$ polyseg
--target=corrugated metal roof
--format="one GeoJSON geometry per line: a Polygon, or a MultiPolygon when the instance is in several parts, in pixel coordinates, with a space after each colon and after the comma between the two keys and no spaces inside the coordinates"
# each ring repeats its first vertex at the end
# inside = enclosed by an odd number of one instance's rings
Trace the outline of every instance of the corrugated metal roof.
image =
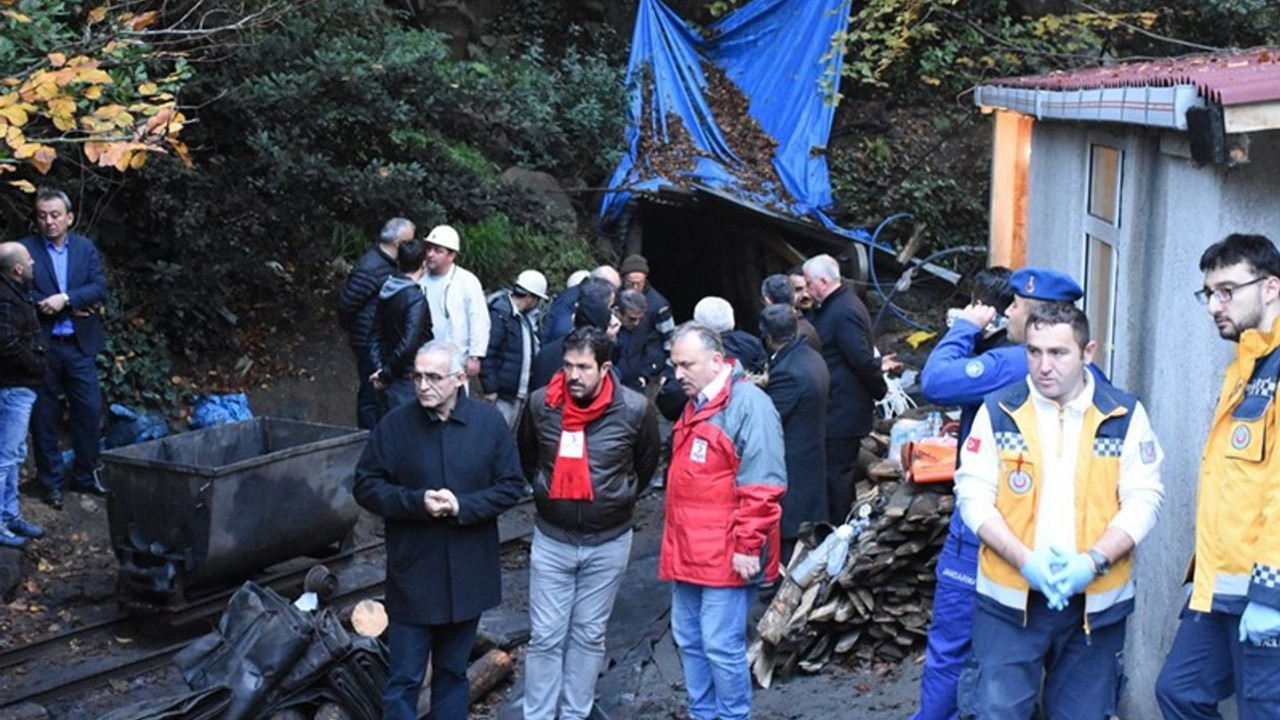
{"type": "Polygon", "coordinates": [[[1035,89],[1049,91],[1068,91],[1118,88],[1169,87],[1184,85],[1194,86],[1207,101],[1225,106],[1280,100],[1280,48],[1269,47],[1231,53],[1205,54],[1102,66],[1039,75],[997,79],[983,84],[992,87],[1035,89]]]}

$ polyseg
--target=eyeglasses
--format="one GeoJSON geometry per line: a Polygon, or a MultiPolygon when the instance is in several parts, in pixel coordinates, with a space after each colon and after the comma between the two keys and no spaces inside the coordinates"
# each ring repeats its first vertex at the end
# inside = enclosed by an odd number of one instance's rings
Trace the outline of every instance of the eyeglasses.
{"type": "Polygon", "coordinates": [[[1269,279],[1270,276],[1257,277],[1253,280],[1239,285],[1231,286],[1223,286],[1215,289],[1205,288],[1194,292],[1193,294],[1202,305],[1207,305],[1211,296],[1223,304],[1228,304],[1233,298],[1234,293],[1240,289],[1250,286],[1269,279]]]}
{"type": "Polygon", "coordinates": [[[409,380],[416,386],[426,384],[434,386],[438,386],[452,375],[441,375],[433,373],[425,373],[411,372],[408,376],[409,380]]]}

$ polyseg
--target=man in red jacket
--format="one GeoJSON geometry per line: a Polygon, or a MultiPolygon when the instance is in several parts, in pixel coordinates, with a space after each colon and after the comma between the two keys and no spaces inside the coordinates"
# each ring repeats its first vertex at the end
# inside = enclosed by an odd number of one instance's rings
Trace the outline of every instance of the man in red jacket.
{"type": "Polygon", "coordinates": [[[659,572],[661,579],[674,581],[671,619],[673,636],[681,653],[690,705],[689,714],[695,720],[747,720],[751,709],[751,682],[746,655],[746,615],[759,583],[776,579],[779,566],[781,499],[787,487],[782,423],[768,395],[745,379],[741,369],[726,359],[719,334],[703,325],[687,322],[674,332],[670,354],[676,378],[689,400],[673,431],[659,572]]]}

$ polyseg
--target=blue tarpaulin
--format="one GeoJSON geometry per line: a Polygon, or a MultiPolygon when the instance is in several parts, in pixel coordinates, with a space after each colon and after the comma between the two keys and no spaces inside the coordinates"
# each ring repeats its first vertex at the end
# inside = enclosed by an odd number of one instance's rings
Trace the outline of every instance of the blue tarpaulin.
{"type": "Polygon", "coordinates": [[[832,203],[826,154],[844,54],[831,38],[847,29],[852,0],[754,0],[699,33],[658,0],[640,0],[629,64],[632,93],[627,154],[611,178],[600,216],[606,226],[616,222],[636,192],[656,192],[664,188],[711,191],[749,208],[817,222],[831,231],[864,241],[871,239],[864,231],[842,231],[826,214],[832,203]],[[740,118],[714,116],[708,98],[714,72],[722,72],[747,97],[751,119],[777,143],[769,168],[753,168],[741,160],[727,135],[742,143],[741,132],[726,132],[726,125],[738,125],[740,118]],[[686,145],[686,139],[693,145],[677,163],[658,161],[656,146],[686,145]],[[672,127],[671,117],[678,118],[680,127],[672,127]]]}

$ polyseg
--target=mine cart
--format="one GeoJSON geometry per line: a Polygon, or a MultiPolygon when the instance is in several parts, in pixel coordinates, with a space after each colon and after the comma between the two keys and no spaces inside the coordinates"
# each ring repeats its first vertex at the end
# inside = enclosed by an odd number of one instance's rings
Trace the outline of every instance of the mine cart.
{"type": "Polygon", "coordinates": [[[359,511],[352,494],[353,470],[368,434],[363,430],[280,419],[258,418],[110,450],[103,454],[109,493],[107,504],[111,541],[119,563],[118,585],[122,604],[133,609],[180,609],[190,600],[240,582],[266,567],[303,555],[317,556],[335,551],[356,523],[359,511]]]}

